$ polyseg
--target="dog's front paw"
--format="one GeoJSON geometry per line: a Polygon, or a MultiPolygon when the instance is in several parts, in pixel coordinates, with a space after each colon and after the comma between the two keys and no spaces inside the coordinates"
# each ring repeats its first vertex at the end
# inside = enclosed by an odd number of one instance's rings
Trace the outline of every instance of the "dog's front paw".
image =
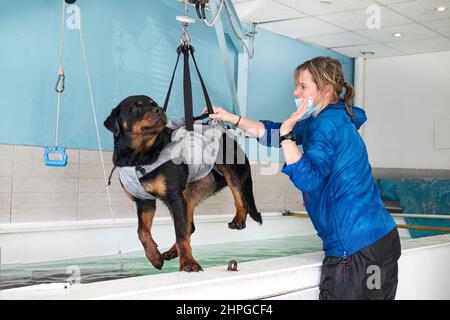
{"type": "Polygon", "coordinates": [[[245,221],[240,222],[236,220],[231,221],[233,222],[228,223],[228,226],[230,229],[241,230],[246,228],[246,224],[245,221]]]}
{"type": "Polygon", "coordinates": [[[178,254],[176,249],[174,250],[171,249],[167,251],[162,254],[163,261],[164,260],[169,260],[167,261],[174,259],[178,257],[178,254]]]}
{"type": "Polygon", "coordinates": [[[162,259],[158,260],[151,261],[151,263],[156,269],[161,270],[163,266],[164,262],[164,260],[162,259]]]}
{"type": "Polygon", "coordinates": [[[163,257],[155,247],[154,250],[146,250],[146,255],[148,259],[155,268],[160,270],[163,267],[164,261],[163,257]]]}
{"type": "Polygon", "coordinates": [[[193,259],[186,259],[182,261],[180,261],[180,271],[191,272],[196,272],[203,271],[202,267],[192,258],[193,259]]]}
{"type": "Polygon", "coordinates": [[[157,257],[147,258],[151,261],[150,262],[156,269],[161,270],[164,264],[164,260],[162,256],[160,255],[157,257]]]}

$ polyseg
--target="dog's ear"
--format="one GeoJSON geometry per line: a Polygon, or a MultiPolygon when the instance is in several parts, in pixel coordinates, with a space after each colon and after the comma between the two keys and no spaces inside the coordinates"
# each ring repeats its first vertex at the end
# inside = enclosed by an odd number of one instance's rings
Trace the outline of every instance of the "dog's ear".
{"type": "Polygon", "coordinates": [[[118,119],[120,111],[120,105],[113,109],[111,113],[108,117],[104,122],[104,126],[110,131],[113,132],[113,133],[115,137],[119,136],[120,132],[119,119],[118,119]]]}

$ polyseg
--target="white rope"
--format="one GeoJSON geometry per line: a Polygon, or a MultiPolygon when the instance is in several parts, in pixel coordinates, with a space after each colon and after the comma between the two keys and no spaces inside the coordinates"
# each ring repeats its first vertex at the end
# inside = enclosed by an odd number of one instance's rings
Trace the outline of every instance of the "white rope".
{"type": "Polygon", "coordinates": [[[61,69],[63,65],[64,49],[64,38],[65,32],[64,34],[65,26],[65,4],[65,0],[62,0],[62,6],[61,31],[61,38],[60,57],[60,67],[61,69]]]}
{"type": "Polygon", "coordinates": [[[216,2],[217,4],[217,1],[220,1],[220,3],[216,12],[212,20],[212,22],[208,22],[206,19],[202,19],[202,22],[208,27],[213,27],[215,24],[218,18],[219,17],[224,4],[225,0],[217,0],[216,2]]]}
{"type": "MultiPolygon", "coordinates": [[[[92,110],[95,126],[100,156],[104,178],[105,183],[105,187],[108,199],[111,216],[113,221],[113,225],[115,226],[116,221],[115,220],[114,211],[113,213],[112,203],[109,186],[108,185],[108,180],[106,172],[104,160],[102,152],[102,147],[100,139],[99,129],[96,114],[92,88],[87,59],[85,47],[81,29],[81,22],[80,25],[79,32],[80,36],[80,40],[83,54],[83,57],[87,79],[89,91],[92,110]]],[[[120,259],[121,267],[121,271],[123,268],[123,260],[121,248],[119,238],[117,232],[117,230],[114,226],[114,228],[115,236],[118,248],[118,252],[120,259]]]]}
{"type": "MultiPolygon", "coordinates": [[[[62,0],[62,7],[61,24],[60,35],[61,33],[60,46],[60,61],[58,74],[60,75],[64,72],[63,69],[64,47],[64,40],[65,32],[64,34],[65,25],[64,27],[65,19],[65,0],[62,0]]],[[[57,105],[56,124],[55,143],[55,147],[58,147],[59,129],[60,106],[61,104],[61,96],[62,92],[58,92],[57,95],[57,105]]]]}
{"type": "Polygon", "coordinates": [[[56,135],[55,142],[55,147],[59,146],[58,145],[59,127],[59,118],[60,110],[61,98],[61,94],[62,93],[58,92],[57,96],[57,108],[56,125],[56,132],[55,137],[56,135]]]}

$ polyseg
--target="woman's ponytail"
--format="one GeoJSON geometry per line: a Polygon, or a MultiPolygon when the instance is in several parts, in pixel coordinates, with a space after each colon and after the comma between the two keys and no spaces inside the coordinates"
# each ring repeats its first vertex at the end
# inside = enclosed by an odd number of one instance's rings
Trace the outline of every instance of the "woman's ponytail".
{"type": "Polygon", "coordinates": [[[355,96],[355,91],[352,85],[347,83],[343,83],[345,84],[343,85],[346,90],[344,97],[344,103],[346,111],[352,118],[353,119],[357,118],[356,117],[352,109],[353,101],[353,100],[355,96]]]}

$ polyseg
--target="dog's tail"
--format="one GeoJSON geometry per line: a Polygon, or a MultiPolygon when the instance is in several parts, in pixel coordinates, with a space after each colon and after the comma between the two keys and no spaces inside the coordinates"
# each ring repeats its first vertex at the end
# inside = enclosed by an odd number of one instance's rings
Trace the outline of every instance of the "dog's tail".
{"type": "Polygon", "coordinates": [[[262,224],[262,218],[261,213],[257,210],[253,194],[253,190],[251,174],[249,171],[248,175],[245,180],[244,185],[244,196],[246,200],[247,206],[247,211],[251,218],[260,224],[262,224]]]}

